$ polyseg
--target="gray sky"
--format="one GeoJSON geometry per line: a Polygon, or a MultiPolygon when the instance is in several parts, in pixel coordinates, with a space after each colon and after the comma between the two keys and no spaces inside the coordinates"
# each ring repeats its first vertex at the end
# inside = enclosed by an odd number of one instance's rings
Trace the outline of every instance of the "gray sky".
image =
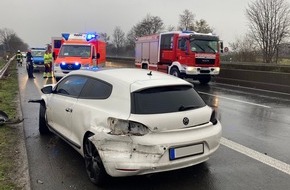
{"type": "Polygon", "coordinates": [[[116,25],[120,27],[126,33],[138,22],[142,20],[148,13],[153,16],[159,16],[167,27],[169,25],[178,26],[179,16],[185,9],[189,9],[195,16],[196,20],[205,19],[218,35],[224,40],[225,44],[235,41],[235,39],[244,35],[247,31],[247,20],[245,14],[245,10],[251,0],[1,0],[0,21],[0,28],[9,28],[15,31],[18,35],[21,38],[32,47],[41,46],[50,42],[52,36],[60,36],[64,32],[81,32],[90,31],[103,32],[111,35],[116,25]]]}

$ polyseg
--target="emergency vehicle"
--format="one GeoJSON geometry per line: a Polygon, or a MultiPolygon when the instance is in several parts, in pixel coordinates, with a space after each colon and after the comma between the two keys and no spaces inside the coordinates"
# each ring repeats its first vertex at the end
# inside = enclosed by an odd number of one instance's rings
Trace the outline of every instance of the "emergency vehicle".
{"type": "Polygon", "coordinates": [[[182,78],[191,78],[198,81],[202,84],[206,84],[211,80],[211,76],[218,75],[220,71],[220,53],[222,53],[223,45],[218,36],[211,34],[198,33],[191,31],[174,31],[172,32],[168,32],[140,37],[136,39],[135,54],[135,66],[139,68],[154,70],[167,73],[182,78]]]}
{"type": "Polygon", "coordinates": [[[58,56],[60,49],[61,45],[62,45],[64,40],[63,39],[62,37],[52,37],[52,48],[53,54],[53,58],[55,61],[58,56]]]}
{"type": "Polygon", "coordinates": [[[63,42],[60,48],[59,53],[54,63],[53,69],[54,71],[54,76],[57,80],[64,76],[71,71],[75,70],[84,69],[92,69],[104,66],[106,61],[106,43],[98,37],[100,36],[95,33],[72,33],[74,34],[67,33],[63,33],[62,36],[63,42]]]}

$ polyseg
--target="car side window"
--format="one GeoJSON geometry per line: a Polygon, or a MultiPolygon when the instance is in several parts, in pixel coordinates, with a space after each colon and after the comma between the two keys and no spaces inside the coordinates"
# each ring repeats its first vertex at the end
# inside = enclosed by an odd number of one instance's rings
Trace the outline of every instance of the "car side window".
{"type": "Polygon", "coordinates": [[[108,98],[111,94],[112,90],[112,85],[106,82],[96,79],[90,78],[87,83],[83,89],[79,98],[88,99],[104,99],[108,98]]]}
{"type": "Polygon", "coordinates": [[[88,80],[87,77],[81,76],[69,76],[59,83],[56,88],[55,93],[61,95],[76,97],[80,97],[79,96],[82,90],[85,85],[86,81],[88,80]]]}

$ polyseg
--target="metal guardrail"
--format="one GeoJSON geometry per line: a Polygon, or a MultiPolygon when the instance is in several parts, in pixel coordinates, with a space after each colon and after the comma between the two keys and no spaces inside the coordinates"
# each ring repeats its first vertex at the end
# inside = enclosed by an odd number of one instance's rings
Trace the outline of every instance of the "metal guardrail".
{"type": "Polygon", "coordinates": [[[0,79],[2,79],[6,72],[11,62],[14,60],[15,56],[13,56],[13,57],[9,59],[9,60],[0,71],[0,79]]]}

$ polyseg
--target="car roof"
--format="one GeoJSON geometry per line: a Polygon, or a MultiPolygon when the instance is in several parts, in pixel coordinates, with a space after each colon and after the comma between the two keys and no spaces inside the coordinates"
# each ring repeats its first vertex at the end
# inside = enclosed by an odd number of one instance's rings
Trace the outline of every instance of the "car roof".
{"type": "Polygon", "coordinates": [[[162,86],[183,85],[189,85],[193,86],[192,84],[186,81],[176,77],[156,71],[152,71],[143,69],[133,68],[115,68],[111,69],[101,69],[96,71],[84,70],[80,70],[74,71],[69,73],[69,75],[84,75],[96,78],[103,80],[112,84],[117,83],[123,86],[130,86],[131,92],[152,87],[162,86]]]}

